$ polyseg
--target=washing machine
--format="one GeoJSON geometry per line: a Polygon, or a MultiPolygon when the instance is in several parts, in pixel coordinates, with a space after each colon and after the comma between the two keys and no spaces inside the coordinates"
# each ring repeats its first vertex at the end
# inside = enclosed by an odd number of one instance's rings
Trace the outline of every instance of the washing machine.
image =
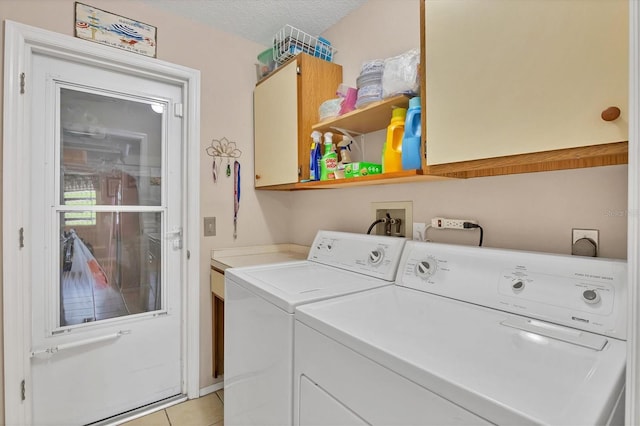
{"type": "Polygon", "coordinates": [[[405,247],[394,285],[297,307],[295,315],[294,425],[447,425],[451,424],[552,425],[590,425],[623,424],[626,350],[626,303],[627,270],[623,261],[408,241],[405,247]]]}
{"type": "Polygon", "coordinates": [[[226,269],[225,274],[225,373],[224,385],[225,397],[224,411],[225,425],[291,425],[293,412],[293,373],[294,309],[303,304],[368,290],[393,284],[405,242],[404,238],[326,231],[318,231],[306,260],[266,265],[226,269]]]}

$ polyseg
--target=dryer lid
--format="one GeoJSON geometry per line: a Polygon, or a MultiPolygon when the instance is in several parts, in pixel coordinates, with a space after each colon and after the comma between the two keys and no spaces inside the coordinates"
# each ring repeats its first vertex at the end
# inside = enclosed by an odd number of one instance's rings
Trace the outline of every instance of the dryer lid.
{"type": "Polygon", "coordinates": [[[526,318],[520,316],[398,286],[390,286],[366,292],[302,306],[296,310],[296,319],[414,382],[492,422],[499,424],[604,424],[624,385],[626,347],[623,341],[561,326],[548,324],[557,333],[582,334],[606,340],[601,350],[511,326],[526,318]]]}
{"type": "Polygon", "coordinates": [[[309,261],[299,261],[276,264],[239,268],[230,268],[225,271],[225,282],[239,285],[252,292],[289,313],[293,313],[296,306],[303,304],[392,284],[391,282],[328,266],[309,261]]]}

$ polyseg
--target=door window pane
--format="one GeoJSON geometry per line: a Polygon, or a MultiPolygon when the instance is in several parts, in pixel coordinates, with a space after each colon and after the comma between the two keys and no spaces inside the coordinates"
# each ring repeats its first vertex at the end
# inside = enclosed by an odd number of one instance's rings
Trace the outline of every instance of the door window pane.
{"type": "Polygon", "coordinates": [[[81,198],[71,198],[69,193],[78,187],[92,187],[96,196],[84,205],[135,205],[161,206],[160,176],[161,178],[163,118],[166,107],[163,103],[137,101],[112,97],[66,88],[60,88],[61,186],[60,204],[65,205],[79,205],[81,198]]]}
{"type": "Polygon", "coordinates": [[[61,229],[60,264],[60,326],[66,326],[158,310],[162,308],[161,261],[161,247],[159,234],[151,231],[161,229],[161,213],[74,211],[60,212],[61,229]],[[93,223],[79,223],[78,217],[90,217],[89,212],[95,218],[93,223]]]}
{"type": "Polygon", "coordinates": [[[154,100],[136,99],[129,95],[101,94],[61,85],[59,90],[60,104],[59,123],[60,133],[60,189],[58,206],[60,225],[60,311],[59,326],[68,326],[162,309],[161,247],[159,234],[162,228],[162,144],[165,103],[154,100]]]}

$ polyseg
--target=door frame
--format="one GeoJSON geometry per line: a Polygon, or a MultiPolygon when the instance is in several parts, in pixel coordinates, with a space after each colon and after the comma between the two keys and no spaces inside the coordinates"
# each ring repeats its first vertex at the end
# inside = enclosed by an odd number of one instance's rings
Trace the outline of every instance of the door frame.
{"type": "Polygon", "coordinates": [[[197,398],[199,394],[199,305],[200,269],[198,264],[200,256],[199,223],[199,168],[187,166],[199,164],[200,136],[200,71],[174,64],[11,21],[5,20],[3,132],[3,191],[2,195],[3,271],[4,392],[5,424],[30,424],[32,410],[30,394],[31,384],[30,360],[29,355],[31,330],[30,247],[20,247],[20,228],[28,234],[28,195],[21,189],[28,186],[30,172],[27,167],[21,167],[28,152],[20,142],[29,138],[30,83],[32,56],[37,53],[88,63],[104,68],[141,76],[181,86],[183,91],[183,138],[186,150],[183,160],[183,193],[182,216],[184,221],[182,260],[185,266],[182,273],[183,289],[182,347],[183,371],[182,391],[189,398],[197,398]],[[24,94],[21,94],[21,73],[25,73],[24,94]],[[26,386],[26,399],[22,399],[22,388],[26,386]]]}
{"type": "Polygon", "coordinates": [[[640,35],[640,3],[636,0],[629,0],[629,109],[628,186],[628,240],[627,244],[628,280],[628,306],[629,310],[627,332],[627,340],[626,397],[626,417],[625,424],[640,424],[640,338],[638,338],[640,331],[640,261],[638,257],[640,253],[640,170],[640,120],[638,116],[640,112],[640,43],[637,39],[640,35]]]}

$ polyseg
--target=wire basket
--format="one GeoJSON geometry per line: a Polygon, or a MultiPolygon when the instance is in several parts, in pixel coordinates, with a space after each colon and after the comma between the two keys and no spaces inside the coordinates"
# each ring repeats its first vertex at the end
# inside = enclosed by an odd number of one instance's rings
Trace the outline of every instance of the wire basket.
{"type": "Polygon", "coordinates": [[[273,56],[275,61],[281,64],[285,62],[299,53],[303,52],[313,56],[318,57],[324,60],[331,61],[336,51],[327,40],[320,37],[314,37],[296,28],[286,24],[275,36],[274,41],[273,56]]]}

